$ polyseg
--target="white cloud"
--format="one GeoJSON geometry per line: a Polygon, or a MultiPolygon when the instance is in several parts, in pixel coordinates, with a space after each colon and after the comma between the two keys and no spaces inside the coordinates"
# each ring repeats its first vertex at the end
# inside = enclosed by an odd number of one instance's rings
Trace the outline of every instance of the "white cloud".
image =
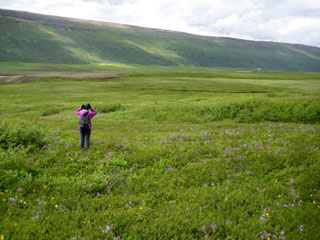
{"type": "Polygon", "coordinates": [[[224,36],[257,40],[279,41],[312,45],[320,47],[320,0],[314,0],[201,0],[115,0],[75,0],[71,1],[61,0],[1,0],[0,8],[19,10],[69,17],[122,23],[147,27],[159,28],[213,36],[224,36]]]}

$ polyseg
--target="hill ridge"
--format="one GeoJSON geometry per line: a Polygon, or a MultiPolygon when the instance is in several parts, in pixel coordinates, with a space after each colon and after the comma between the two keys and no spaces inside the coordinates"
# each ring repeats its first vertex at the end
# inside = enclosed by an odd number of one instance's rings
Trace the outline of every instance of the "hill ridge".
{"type": "Polygon", "coordinates": [[[34,13],[0,9],[0,26],[2,34],[0,41],[0,61],[51,63],[77,64],[82,63],[97,63],[102,62],[132,64],[169,66],[186,65],[215,68],[240,69],[257,69],[277,71],[320,71],[320,48],[299,44],[282,43],[269,41],[255,41],[225,37],[203,36],[189,33],[153,28],[147,28],[124,24],[53,16],[34,13]]]}

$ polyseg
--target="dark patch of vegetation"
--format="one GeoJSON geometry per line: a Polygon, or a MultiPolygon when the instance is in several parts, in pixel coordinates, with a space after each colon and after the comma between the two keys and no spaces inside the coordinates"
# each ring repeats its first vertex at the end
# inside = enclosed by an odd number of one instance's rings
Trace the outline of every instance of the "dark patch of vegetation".
{"type": "Polygon", "coordinates": [[[44,132],[38,129],[34,126],[22,124],[18,125],[11,125],[3,123],[0,123],[0,148],[5,149],[21,147],[27,148],[30,150],[35,150],[40,149],[48,143],[48,139],[44,132]]]}
{"type": "Polygon", "coordinates": [[[224,102],[208,105],[194,105],[190,106],[184,105],[171,105],[156,107],[158,106],[143,108],[137,113],[141,118],[156,121],[170,121],[179,122],[202,123],[208,123],[216,121],[229,119],[244,123],[261,122],[267,121],[274,122],[285,122],[308,123],[320,123],[320,99],[316,98],[307,100],[303,99],[277,99],[257,98],[259,99],[241,100],[227,100],[224,102]]]}
{"type": "Polygon", "coordinates": [[[44,110],[41,114],[41,116],[48,116],[58,114],[61,110],[62,109],[54,108],[50,107],[52,108],[48,108],[44,110]]]}
{"type": "Polygon", "coordinates": [[[106,103],[104,104],[99,104],[97,105],[95,110],[98,112],[103,113],[109,113],[119,111],[125,110],[125,107],[120,103],[109,103],[111,104],[106,103]]]}

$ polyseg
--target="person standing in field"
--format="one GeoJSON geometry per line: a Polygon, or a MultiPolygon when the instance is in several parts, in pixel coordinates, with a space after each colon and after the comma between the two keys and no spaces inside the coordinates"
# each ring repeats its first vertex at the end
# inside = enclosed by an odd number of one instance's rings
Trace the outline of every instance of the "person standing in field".
{"type": "Polygon", "coordinates": [[[80,147],[83,148],[84,148],[84,142],[86,142],[86,148],[89,148],[90,146],[90,139],[92,127],[91,123],[91,119],[96,115],[96,112],[93,107],[89,104],[83,104],[81,107],[76,110],[77,115],[80,117],[78,128],[80,131],[80,147]]]}

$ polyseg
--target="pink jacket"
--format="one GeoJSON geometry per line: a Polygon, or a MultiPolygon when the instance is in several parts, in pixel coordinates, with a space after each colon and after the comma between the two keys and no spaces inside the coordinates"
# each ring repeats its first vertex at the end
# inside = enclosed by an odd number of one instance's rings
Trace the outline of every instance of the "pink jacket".
{"type": "MultiPolygon", "coordinates": [[[[82,116],[88,112],[88,118],[90,122],[90,127],[89,125],[90,130],[92,130],[91,127],[91,119],[98,113],[93,109],[95,108],[91,107],[91,111],[89,112],[89,111],[85,109],[78,108],[76,111],[77,115],[81,118],[82,116]]],[[[78,124],[78,129],[80,129],[79,126],[78,124]]]]}

